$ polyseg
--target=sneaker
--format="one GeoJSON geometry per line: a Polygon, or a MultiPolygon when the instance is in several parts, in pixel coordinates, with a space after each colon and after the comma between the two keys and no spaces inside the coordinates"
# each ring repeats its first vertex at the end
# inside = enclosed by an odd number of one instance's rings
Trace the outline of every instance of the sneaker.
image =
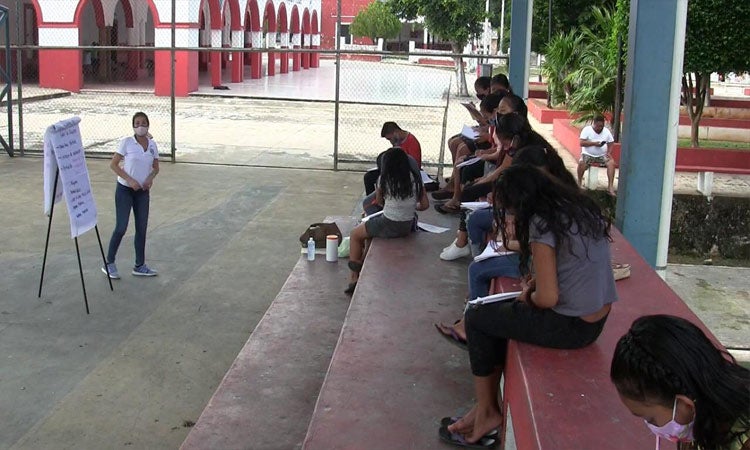
{"type": "Polygon", "coordinates": [[[616,281],[630,277],[631,273],[631,268],[630,264],[624,263],[620,263],[612,262],[611,265],[613,273],[613,276],[616,281]]]}
{"type": "Polygon", "coordinates": [[[155,271],[151,269],[145,264],[133,268],[132,273],[132,275],[137,276],[141,276],[152,277],[157,275],[159,274],[155,271]]]}
{"type": "Polygon", "coordinates": [[[450,245],[442,249],[441,253],[442,253],[448,250],[452,247],[456,245],[457,241],[457,238],[453,240],[450,245]]]}
{"type": "Polygon", "coordinates": [[[448,261],[457,259],[471,255],[471,251],[468,245],[463,247],[459,247],[454,243],[447,249],[443,251],[440,255],[440,259],[448,261]]]}
{"type": "Polygon", "coordinates": [[[108,275],[110,279],[120,279],[120,276],[116,266],[115,263],[107,263],[106,266],[101,268],[102,272],[108,275]]]}

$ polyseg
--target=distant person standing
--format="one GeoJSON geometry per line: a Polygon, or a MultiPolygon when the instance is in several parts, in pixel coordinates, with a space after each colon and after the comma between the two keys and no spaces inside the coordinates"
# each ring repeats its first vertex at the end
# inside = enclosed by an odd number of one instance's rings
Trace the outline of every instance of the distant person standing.
{"type": "Polygon", "coordinates": [[[610,131],[604,126],[605,120],[603,116],[598,115],[593,118],[593,124],[585,127],[580,134],[581,156],[577,168],[578,184],[582,185],[583,176],[586,170],[593,164],[606,167],[608,180],[608,193],[612,196],[617,195],[613,187],[616,163],[610,154],[611,149],[610,145],[615,141],[610,131]]]}
{"type": "Polygon", "coordinates": [[[115,262],[116,254],[122,239],[127,229],[131,208],[133,211],[135,226],[135,264],[132,271],[133,276],[156,276],[157,272],[149,268],[145,263],[145,247],[150,199],[150,191],[154,178],[159,172],[158,149],[156,144],[149,134],[149,119],[144,112],[136,112],[132,119],[133,135],[122,139],[116,152],[111,159],[110,168],[118,175],[115,194],[116,224],[110,240],[107,257],[107,265],[101,269],[113,279],[120,278],[115,262]]]}

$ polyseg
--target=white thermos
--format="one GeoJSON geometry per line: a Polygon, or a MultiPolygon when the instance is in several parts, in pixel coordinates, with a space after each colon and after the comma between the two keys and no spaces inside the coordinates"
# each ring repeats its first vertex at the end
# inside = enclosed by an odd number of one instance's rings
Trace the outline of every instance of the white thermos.
{"type": "Polygon", "coordinates": [[[338,258],[338,235],[328,235],[326,239],[326,261],[331,262],[336,262],[338,258]]]}

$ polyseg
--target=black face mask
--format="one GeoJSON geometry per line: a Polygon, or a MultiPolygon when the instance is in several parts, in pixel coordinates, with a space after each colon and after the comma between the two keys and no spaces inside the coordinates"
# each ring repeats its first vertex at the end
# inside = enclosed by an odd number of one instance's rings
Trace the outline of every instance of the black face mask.
{"type": "Polygon", "coordinates": [[[476,95],[477,97],[480,101],[484,99],[486,96],[486,94],[481,94],[477,93],[476,95]]]}

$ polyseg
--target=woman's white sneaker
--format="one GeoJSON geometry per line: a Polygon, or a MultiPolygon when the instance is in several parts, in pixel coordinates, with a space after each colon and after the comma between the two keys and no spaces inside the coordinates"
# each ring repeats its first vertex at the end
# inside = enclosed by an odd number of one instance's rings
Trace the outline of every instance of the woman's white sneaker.
{"type": "Polygon", "coordinates": [[[470,256],[471,252],[470,247],[467,245],[463,247],[459,247],[454,243],[452,244],[440,254],[440,259],[448,261],[458,259],[464,257],[470,256]]]}

